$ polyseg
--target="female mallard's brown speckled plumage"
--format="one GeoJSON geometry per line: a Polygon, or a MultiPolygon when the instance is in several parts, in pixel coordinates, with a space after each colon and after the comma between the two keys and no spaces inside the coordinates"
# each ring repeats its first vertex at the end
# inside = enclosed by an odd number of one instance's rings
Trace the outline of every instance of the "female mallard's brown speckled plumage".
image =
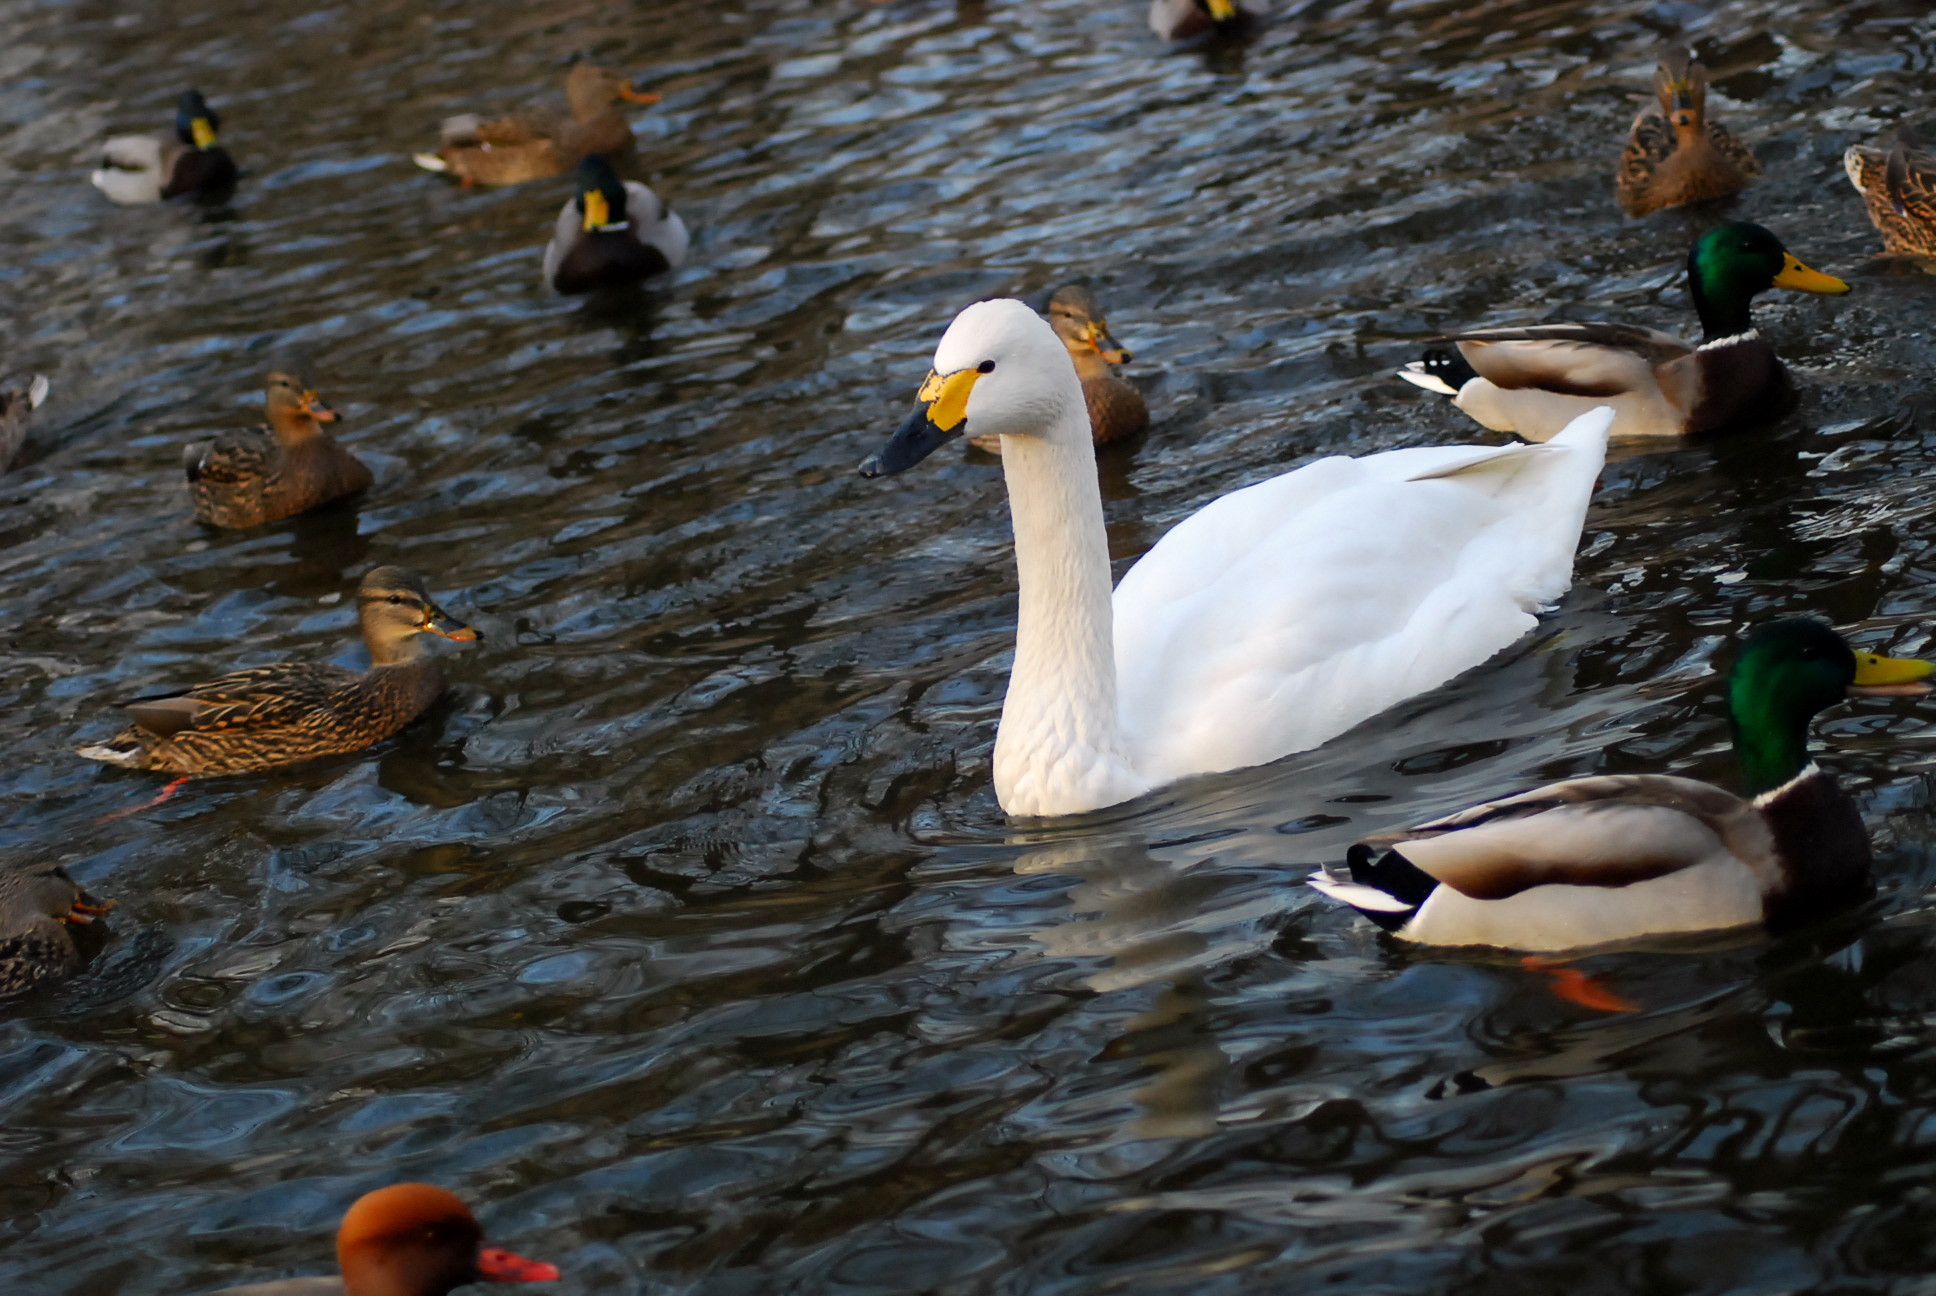
{"type": "MultiPolygon", "coordinates": [[[[1052,293],[1047,318],[1070,354],[1082,386],[1094,441],[1098,446],[1133,439],[1148,430],[1148,410],[1138,387],[1114,373],[1111,366],[1128,362],[1133,356],[1110,336],[1100,305],[1088,289],[1078,285],[1065,285],[1052,293]]],[[[999,435],[971,437],[971,444],[988,453],[1001,453],[999,435]]]]}
{"type": "Polygon", "coordinates": [[[588,155],[601,153],[616,159],[632,151],[634,141],[630,125],[615,104],[620,100],[643,103],[656,102],[658,95],[636,91],[629,82],[586,62],[573,66],[565,81],[569,113],[531,112],[485,121],[471,114],[446,120],[437,154],[415,154],[415,161],[427,170],[455,175],[466,184],[508,185],[563,174],[588,155]]]}
{"type": "Polygon", "coordinates": [[[35,375],[25,388],[0,391],[0,472],[6,471],[12,464],[24,442],[33,410],[43,403],[49,388],[48,380],[42,375],[35,375]]]}
{"type": "Polygon", "coordinates": [[[0,997],[11,997],[71,972],[79,959],[68,925],[88,923],[110,907],[93,902],[60,865],[41,865],[0,871],[0,997]]]}
{"type": "Polygon", "coordinates": [[[1672,50],[1661,58],[1655,82],[1660,109],[1648,108],[1635,119],[1617,176],[1617,195],[1622,208],[1635,218],[1663,208],[1731,196],[1758,176],[1760,169],[1753,155],[1729,129],[1705,118],[1706,71],[1688,50],[1672,50]]]}
{"type": "Polygon", "coordinates": [[[1887,151],[1854,145],[1845,152],[1844,166],[1852,184],[1862,196],[1871,219],[1882,236],[1887,254],[1936,259],[1936,157],[1900,138],[1894,149],[1887,151]]]}
{"type": "Polygon", "coordinates": [[[368,468],[320,426],[339,417],[288,373],[270,373],[266,386],[267,427],[229,432],[211,441],[191,444],[184,450],[184,468],[196,517],[201,522],[225,528],[247,528],[287,518],[369,487],[374,479],[368,468]]]}
{"type": "Polygon", "coordinates": [[[478,631],[451,618],[432,599],[421,575],[396,567],[378,567],[364,576],[358,591],[358,614],[372,666],[361,674],[323,663],[281,663],[236,671],[181,691],[147,696],[124,704],[134,724],[106,743],[79,751],[83,756],[122,766],[200,776],[242,773],[362,750],[398,732],[430,706],[444,689],[444,678],[424,634],[465,642],[482,638],[478,631]]]}

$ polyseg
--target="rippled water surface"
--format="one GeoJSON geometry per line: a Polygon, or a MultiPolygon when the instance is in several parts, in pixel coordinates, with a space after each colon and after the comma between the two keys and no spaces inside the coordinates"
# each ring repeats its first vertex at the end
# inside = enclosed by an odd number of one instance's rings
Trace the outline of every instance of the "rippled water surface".
{"type": "Polygon", "coordinates": [[[1511,959],[1407,953],[1298,884],[1355,836],[1541,778],[1608,769],[1730,776],[1710,660],[1742,628],[1779,611],[1825,614],[1872,647],[1927,654],[1936,594],[1936,280],[1883,262],[1838,156],[1936,103],[1936,26],[1921,3],[1313,2],[1240,48],[1164,51],[1133,0],[730,0],[726,4],[0,0],[0,377],[55,380],[24,466],[0,480],[0,826],[10,859],[59,858],[118,907],[83,977],[0,1011],[0,1291],[180,1293],[329,1266],[333,1221],[356,1192],[404,1176],[460,1188],[506,1245],[560,1263],[574,1292],[1922,1292],[1936,1263],[1936,708],[1871,701],[1820,726],[1879,839],[1879,901],[1806,935],[1602,955],[1586,965],[1642,1011],[1590,1013],[1511,959]],[[1735,205],[1856,289],[1842,300],[1769,295],[1757,312],[1804,388],[1800,411],[1764,437],[1621,460],[1590,515],[1576,588],[1535,639],[1312,754],[1179,787],[1088,822],[1017,834],[993,804],[988,760],[1010,647],[1015,592],[1000,471],[956,447],[888,483],[852,472],[902,415],[941,328],[969,299],[1091,281],[1155,416],[1147,442],[1101,465],[1114,548],[1123,563],[1213,495],[1320,455],[1474,437],[1461,414],[1388,376],[1437,328],[1594,315],[1691,328],[1679,262],[1704,217],[1618,218],[1610,170],[1660,37],[1685,24],[1715,69],[1718,106],[1760,153],[1768,177],[1735,205]],[[365,757],[192,786],[154,811],[115,819],[159,784],[69,754],[113,728],[112,701],[244,662],[360,658],[343,594],[372,563],[408,563],[489,640],[452,661],[453,691],[424,721],[365,757]],[[566,63],[589,54],[664,92],[638,115],[642,167],[698,232],[692,264],[645,298],[580,304],[539,292],[538,253],[564,185],[464,192],[408,165],[443,116],[555,95],[566,63]],[[266,368],[306,364],[380,481],[363,503],[247,534],[205,534],[190,524],[176,464],[182,441],[255,419],[266,368]],[[162,126],[188,83],[207,91],[249,176],[227,207],[111,208],[83,179],[101,135],[162,126]]]}

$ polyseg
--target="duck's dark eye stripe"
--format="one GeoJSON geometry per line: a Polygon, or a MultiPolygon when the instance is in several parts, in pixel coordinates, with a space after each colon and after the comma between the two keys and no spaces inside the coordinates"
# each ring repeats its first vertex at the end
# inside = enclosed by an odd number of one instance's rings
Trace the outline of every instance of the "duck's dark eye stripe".
{"type": "Polygon", "coordinates": [[[982,374],[987,374],[993,371],[996,366],[994,360],[985,360],[978,365],[978,372],[982,374]]]}

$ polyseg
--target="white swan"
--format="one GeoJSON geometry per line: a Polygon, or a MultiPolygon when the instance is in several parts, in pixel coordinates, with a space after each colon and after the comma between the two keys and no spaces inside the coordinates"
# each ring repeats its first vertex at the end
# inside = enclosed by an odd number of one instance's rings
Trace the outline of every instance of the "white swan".
{"type": "Polygon", "coordinates": [[[994,752],[994,783],[1001,808],[1017,817],[1073,814],[1116,804],[1185,776],[1251,766],[1314,747],[1405,698],[1435,686],[1508,646],[1535,624],[1534,611],[1566,590],[1587,503],[1604,458],[1611,409],[1587,412],[1545,445],[1428,447],[1322,460],[1217,499],[1175,527],[1127,573],[1114,596],[1086,408],[1073,366],[1050,326],[1020,301],[994,299],[965,308],[942,337],[913,415],[860,471],[870,477],[901,472],[967,429],[1001,434],[1020,582],[1016,653],[994,752]]]}

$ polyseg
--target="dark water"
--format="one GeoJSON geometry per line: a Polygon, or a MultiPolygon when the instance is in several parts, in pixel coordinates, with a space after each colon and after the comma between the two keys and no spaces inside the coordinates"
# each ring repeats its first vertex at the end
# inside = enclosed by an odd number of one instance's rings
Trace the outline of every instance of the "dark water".
{"type": "Polygon", "coordinates": [[[1933,102],[1936,28],[1921,3],[1313,3],[1245,48],[1171,54],[1154,46],[1134,0],[465,4],[0,0],[0,374],[55,379],[26,467],[0,480],[0,821],[9,858],[59,858],[119,907],[88,974],[0,1019],[0,1291],[173,1294],[328,1266],[334,1218],[356,1192],[404,1176],[458,1187],[508,1246],[560,1263],[574,1292],[1922,1292],[1936,1263],[1936,709],[1897,702],[1845,708],[1820,727],[1879,839],[1880,900],[1810,934],[1600,956],[1586,965],[1643,1011],[1606,1016],[1567,1004],[1510,959],[1407,953],[1297,884],[1356,835],[1546,777],[1627,768],[1729,776],[1709,658],[1744,627],[1777,613],[1821,613],[1876,648],[1926,654],[1936,570],[1936,280],[1884,265],[1838,156],[1933,102]],[[965,301],[1089,276],[1156,415],[1148,443],[1103,465],[1114,547],[1125,562],[1203,500],[1319,454],[1473,438],[1463,415],[1387,376],[1437,327],[1600,314],[1689,328],[1679,264],[1698,217],[1619,220],[1610,168],[1658,38],[1688,23],[1769,176],[1737,205],[1856,290],[1841,300],[1770,295],[1757,315],[1804,383],[1799,414],[1764,437],[1617,463],[1590,519],[1576,588],[1534,641],[1312,754],[1184,786],[1078,826],[1010,834],[987,783],[1015,600],[999,471],[954,450],[887,484],[852,475],[902,413],[940,330],[965,301]],[[158,785],[69,755],[111,729],[111,700],[241,663],[358,656],[342,594],[374,562],[409,563],[490,640],[453,661],[454,691],[426,721],[365,758],[194,786],[154,812],[102,822],[158,785]],[[442,116],[554,94],[566,60],[590,52],[666,94],[639,116],[646,170],[698,231],[694,263],[645,300],[580,305],[538,292],[537,256],[562,187],[462,193],[407,165],[442,116]],[[245,535],[204,535],[189,524],[175,463],[183,440],[254,419],[266,367],[306,362],[381,481],[364,505],[245,535]],[[82,180],[99,136],[158,125],[191,81],[216,101],[248,178],[229,208],[115,209],[82,180]]]}

